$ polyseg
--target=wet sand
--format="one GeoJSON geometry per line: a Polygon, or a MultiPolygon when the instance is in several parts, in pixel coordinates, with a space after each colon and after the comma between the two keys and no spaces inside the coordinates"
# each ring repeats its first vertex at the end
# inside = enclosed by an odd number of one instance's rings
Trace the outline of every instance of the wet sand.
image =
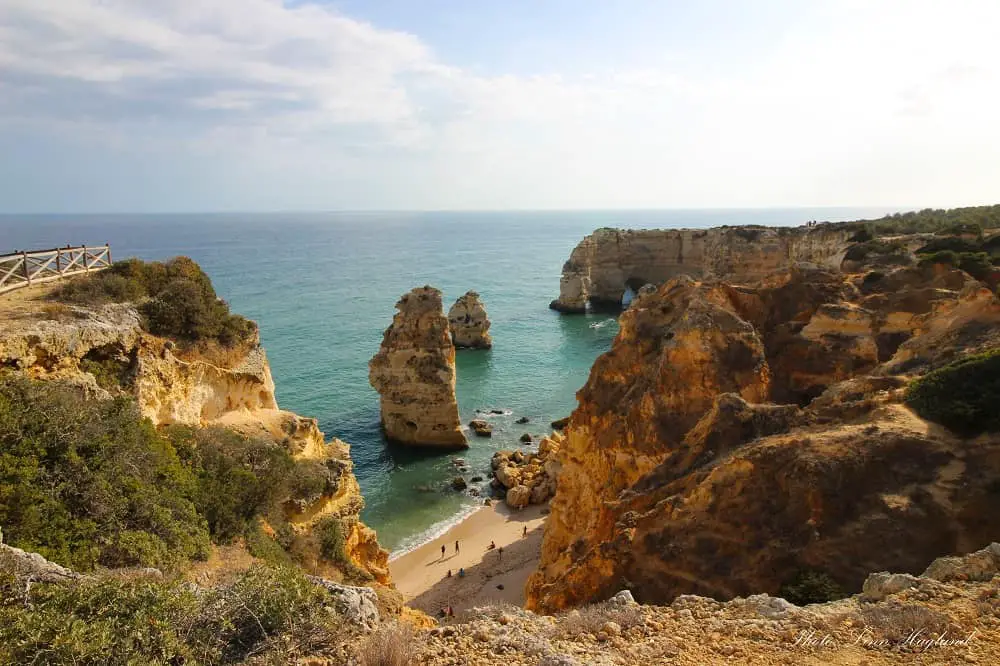
{"type": "Polygon", "coordinates": [[[500,501],[489,507],[483,507],[452,528],[442,536],[390,562],[390,570],[394,583],[410,605],[434,616],[445,606],[451,605],[455,612],[497,601],[523,606],[525,582],[538,564],[545,517],[542,512],[546,506],[531,506],[519,511],[513,511],[500,501]],[[497,549],[487,550],[491,540],[496,542],[497,549]],[[466,576],[458,577],[458,570],[464,567],[466,576]],[[459,553],[455,552],[455,540],[459,541],[459,553]],[[447,548],[443,557],[441,552],[442,544],[447,548]],[[450,568],[453,577],[446,577],[450,568]],[[529,534],[523,536],[525,526],[529,534]],[[503,546],[502,558],[498,551],[503,546]]]}

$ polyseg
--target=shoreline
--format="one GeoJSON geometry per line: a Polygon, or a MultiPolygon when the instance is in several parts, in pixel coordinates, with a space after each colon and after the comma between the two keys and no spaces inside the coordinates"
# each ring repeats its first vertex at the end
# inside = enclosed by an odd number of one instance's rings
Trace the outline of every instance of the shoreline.
{"type": "Polygon", "coordinates": [[[465,609],[498,601],[523,606],[525,600],[524,585],[539,561],[543,531],[548,511],[546,505],[530,506],[519,511],[510,510],[501,500],[492,505],[480,507],[438,536],[406,553],[393,558],[389,564],[391,575],[398,591],[402,593],[407,604],[436,617],[442,608],[450,605],[456,613],[465,609]],[[465,568],[465,577],[458,576],[459,568],[465,568]],[[496,543],[497,549],[487,549],[491,541],[496,543]],[[459,544],[459,552],[454,551],[456,540],[459,544]],[[443,556],[441,550],[442,544],[446,548],[443,556]],[[452,577],[446,576],[450,568],[452,577]]]}

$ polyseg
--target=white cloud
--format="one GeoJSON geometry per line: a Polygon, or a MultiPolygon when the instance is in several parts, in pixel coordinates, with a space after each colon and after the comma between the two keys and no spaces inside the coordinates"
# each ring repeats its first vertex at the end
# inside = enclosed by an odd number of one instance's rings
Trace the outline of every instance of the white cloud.
{"type": "Polygon", "coordinates": [[[1000,103],[1000,46],[991,31],[1000,21],[1000,6],[991,0],[956,2],[829,0],[789,18],[783,38],[747,58],[719,43],[713,67],[693,68],[683,57],[670,59],[672,69],[587,72],[485,76],[441,60],[416,36],[366,24],[317,5],[287,5],[275,0],[5,0],[0,6],[0,130],[13,124],[85,137],[118,135],[117,150],[184,151],[239,163],[240,173],[255,172],[261,188],[280,181],[287,190],[267,194],[284,207],[407,207],[575,207],[890,203],[959,203],[991,197],[1000,172],[1000,130],[992,117],[1000,103]],[[288,168],[310,171],[298,184],[275,176],[288,168]],[[358,179],[376,184],[358,194],[358,179]]]}

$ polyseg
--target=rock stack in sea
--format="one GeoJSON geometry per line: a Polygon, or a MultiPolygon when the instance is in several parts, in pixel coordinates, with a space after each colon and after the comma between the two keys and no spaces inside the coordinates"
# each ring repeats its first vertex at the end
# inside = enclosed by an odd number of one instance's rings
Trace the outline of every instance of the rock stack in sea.
{"type": "Polygon", "coordinates": [[[488,332],[491,324],[484,306],[477,292],[469,291],[456,301],[449,311],[448,320],[453,338],[454,345],[459,348],[473,348],[486,349],[492,347],[492,339],[488,332]]]}
{"type": "Polygon", "coordinates": [[[524,453],[520,451],[501,450],[494,454],[491,462],[494,478],[493,483],[495,489],[505,489],[505,501],[511,508],[519,509],[531,504],[542,504],[548,501],[555,493],[559,465],[555,457],[566,438],[562,433],[555,432],[541,439],[537,453],[524,453]]]}
{"type": "Polygon", "coordinates": [[[396,305],[397,312],[391,325],[386,329],[380,349],[369,363],[369,381],[379,394],[381,401],[381,420],[386,436],[391,440],[404,444],[435,447],[465,447],[468,443],[461,429],[455,391],[455,350],[447,320],[443,312],[441,292],[429,285],[404,294],[396,305]]]}

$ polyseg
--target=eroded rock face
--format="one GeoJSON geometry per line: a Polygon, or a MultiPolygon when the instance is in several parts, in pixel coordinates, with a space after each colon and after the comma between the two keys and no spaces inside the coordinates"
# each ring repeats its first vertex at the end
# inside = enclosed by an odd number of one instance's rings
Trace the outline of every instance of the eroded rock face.
{"type": "MultiPolygon", "coordinates": [[[[358,519],[364,503],[349,454],[349,446],[339,440],[327,441],[316,420],[279,409],[274,396],[275,388],[264,349],[254,340],[225,367],[199,358],[180,358],[174,342],[143,332],[138,311],[132,304],[116,304],[93,308],[70,306],[72,318],[45,319],[45,301],[26,304],[23,318],[0,321],[0,364],[33,378],[66,381],[82,387],[90,398],[101,399],[120,392],[136,398],[142,415],[158,425],[220,426],[251,437],[270,439],[288,450],[296,459],[316,461],[328,470],[329,491],[284,507],[298,539],[309,543],[312,528],[323,518],[334,515],[341,523],[345,537],[345,553],[354,565],[380,583],[389,584],[388,553],[379,546],[375,533],[358,519]],[[120,382],[114,386],[107,384],[107,377],[114,374],[120,382]],[[103,372],[104,387],[99,387],[95,373],[103,372]]],[[[316,561],[314,569],[322,569],[324,565],[316,561]]]]}
{"type": "Polygon", "coordinates": [[[448,319],[455,348],[471,348],[486,349],[492,347],[492,339],[488,331],[491,324],[484,306],[477,292],[469,291],[458,299],[448,312],[448,319]]]}
{"type": "Polygon", "coordinates": [[[792,269],[747,286],[678,278],[639,298],[622,316],[622,328],[610,351],[597,360],[569,423],[567,442],[556,457],[561,466],[539,567],[527,586],[529,608],[553,611],[603,598],[627,586],[641,602],[664,603],[683,593],[727,598],[762,592],[775,594],[796,570],[822,570],[848,590],[859,590],[867,572],[881,569],[918,573],[940,554],[966,552],[995,537],[1000,497],[990,489],[1000,475],[1000,436],[963,440],[923,420],[901,403],[910,376],[1000,343],[1000,304],[990,291],[958,271],[941,267],[902,267],[874,280],[818,269],[792,269]]]}
{"type": "Polygon", "coordinates": [[[643,230],[599,229],[583,239],[572,252],[562,271],[559,296],[549,307],[565,312],[584,312],[589,304],[597,306],[618,306],[627,287],[637,293],[648,283],[661,284],[682,274],[697,278],[715,278],[741,281],[756,280],[800,262],[838,269],[849,244],[847,231],[822,226],[791,229],[760,227],[723,227],[704,230],[643,230]]]}
{"type": "Polygon", "coordinates": [[[380,395],[382,424],[388,439],[404,444],[434,447],[465,447],[468,443],[461,429],[455,392],[455,352],[448,321],[442,311],[441,291],[425,285],[406,294],[396,303],[397,312],[391,325],[386,329],[380,349],[369,363],[369,381],[380,395]]]}

